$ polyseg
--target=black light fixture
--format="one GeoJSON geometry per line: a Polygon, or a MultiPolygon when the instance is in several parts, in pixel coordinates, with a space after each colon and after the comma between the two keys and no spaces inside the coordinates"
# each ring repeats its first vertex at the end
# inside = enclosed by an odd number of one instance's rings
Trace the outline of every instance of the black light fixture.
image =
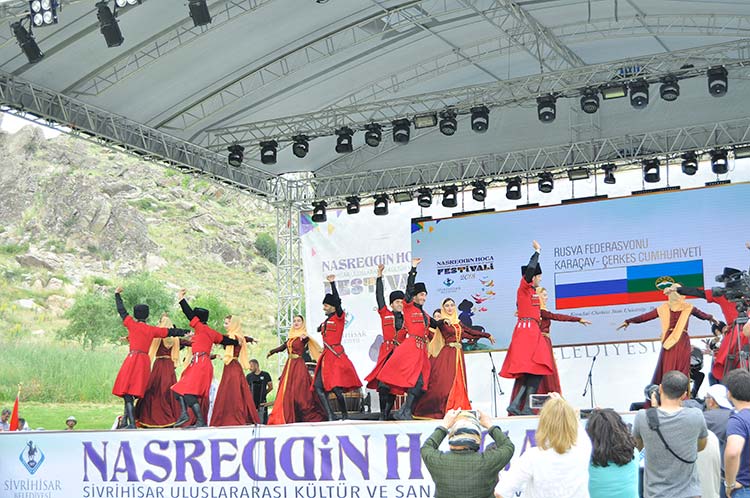
{"type": "Polygon", "coordinates": [[[720,97],[725,95],[728,90],[728,71],[722,66],[716,66],[707,70],[708,85],[709,93],[715,97],[720,97]]]}
{"type": "Polygon", "coordinates": [[[670,75],[662,79],[662,83],[660,87],[660,95],[663,100],[670,102],[677,100],[680,94],[680,89],[678,79],[674,76],[670,75]]]}
{"type": "Polygon", "coordinates": [[[437,125],[438,121],[437,114],[433,113],[418,115],[413,118],[413,122],[415,129],[420,129],[424,128],[433,127],[437,125]]]}
{"type": "Polygon", "coordinates": [[[631,106],[636,109],[642,109],[646,108],[649,102],[649,86],[647,81],[642,79],[631,82],[629,86],[630,98],[631,106]]]}
{"type": "Polygon", "coordinates": [[[616,178],[614,174],[617,168],[616,164],[609,163],[602,165],[602,169],[604,172],[604,177],[603,182],[606,184],[616,184],[616,178]]]}
{"type": "Polygon", "coordinates": [[[313,222],[318,223],[322,223],[327,221],[326,208],[327,204],[325,201],[313,202],[313,213],[311,218],[313,222]]]}
{"type": "Polygon", "coordinates": [[[106,0],[103,0],[95,4],[97,11],[97,16],[99,23],[101,32],[105,39],[107,46],[111,48],[119,46],[123,43],[124,39],[121,33],[115,13],[110,9],[106,0]]]}
{"type": "Polygon", "coordinates": [[[59,6],[56,0],[29,0],[29,7],[31,23],[35,27],[41,27],[58,23],[57,10],[59,6]]]}
{"type": "Polygon", "coordinates": [[[418,192],[417,199],[417,204],[421,207],[426,208],[431,206],[432,202],[432,191],[428,188],[425,187],[418,189],[417,194],[418,192]]]}
{"type": "Polygon", "coordinates": [[[352,138],[353,140],[353,131],[348,127],[343,127],[336,130],[335,132],[337,136],[337,141],[335,149],[336,153],[349,153],[353,151],[352,138]]]}
{"type": "Polygon", "coordinates": [[[392,122],[393,129],[392,131],[393,141],[399,144],[404,145],[408,143],[410,138],[410,121],[407,119],[399,119],[392,122]]]}
{"type": "Polygon", "coordinates": [[[711,162],[711,166],[713,173],[719,175],[728,173],[728,167],[727,150],[717,149],[710,152],[711,162]]]}
{"type": "Polygon", "coordinates": [[[593,114],[597,112],[599,108],[600,101],[596,89],[592,88],[585,88],[580,100],[581,109],[588,114],[593,114]]]}
{"type": "Polygon", "coordinates": [[[620,83],[610,83],[600,87],[600,91],[604,100],[607,100],[625,97],[627,94],[627,88],[624,84],[620,83]]]}
{"type": "Polygon", "coordinates": [[[388,214],[388,196],[385,194],[380,194],[375,196],[374,209],[373,213],[377,216],[383,216],[388,214]]]}
{"type": "Polygon", "coordinates": [[[365,142],[368,146],[372,147],[376,147],[380,145],[382,138],[382,126],[376,123],[372,123],[365,126],[365,142]]]}
{"type": "Polygon", "coordinates": [[[473,188],[472,189],[472,197],[475,201],[480,202],[484,202],[486,198],[487,194],[487,185],[485,181],[481,180],[477,180],[472,183],[473,188]]]}
{"type": "Polygon", "coordinates": [[[212,19],[208,8],[206,0],[188,0],[189,15],[193,20],[195,28],[196,27],[210,24],[212,19]]]}
{"type": "Polygon", "coordinates": [[[278,145],[277,141],[273,140],[259,142],[261,159],[262,164],[270,165],[271,164],[276,164],[277,160],[277,151],[278,145]]]}
{"type": "Polygon", "coordinates": [[[35,63],[40,61],[44,56],[44,55],[39,48],[34,38],[30,27],[28,31],[27,31],[19,20],[11,24],[11,29],[22,51],[30,63],[35,63]]]}
{"type": "Polygon", "coordinates": [[[458,188],[455,186],[445,186],[443,190],[442,206],[448,208],[453,208],[457,207],[458,203],[457,198],[458,188]]]}
{"type": "Polygon", "coordinates": [[[691,176],[696,174],[698,170],[698,162],[696,153],[692,151],[683,153],[681,157],[682,161],[681,166],[682,172],[687,175],[691,176]]]}
{"type": "Polygon", "coordinates": [[[520,177],[516,177],[509,179],[506,188],[506,198],[509,200],[519,200],[522,196],[521,191],[522,183],[520,177]]]}
{"type": "Polygon", "coordinates": [[[299,158],[304,158],[308,154],[309,150],[309,140],[307,136],[303,135],[297,135],[292,138],[293,142],[292,146],[292,150],[294,155],[299,158]]]}
{"type": "Polygon", "coordinates": [[[347,214],[351,215],[356,214],[360,212],[360,198],[357,196],[351,196],[346,198],[346,208],[347,214]]]}
{"type": "Polygon", "coordinates": [[[646,159],[642,161],[643,178],[646,183],[658,183],[660,180],[660,161],[656,158],[651,159],[646,159]]]}
{"type": "Polygon", "coordinates": [[[486,132],[489,126],[489,109],[484,105],[471,108],[471,126],[472,130],[478,133],[482,133],[486,132]]]}
{"type": "Polygon", "coordinates": [[[538,97],[536,101],[537,103],[538,119],[543,123],[550,123],[554,121],[556,116],[556,97],[550,94],[538,97]]]}
{"type": "Polygon", "coordinates": [[[543,193],[549,193],[553,191],[554,185],[554,178],[552,174],[548,172],[544,172],[539,174],[538,187],[539,191],[543,193]]]}
{"type": "Polygon", "coordinates": [[[442,112],[440,114],[439,128],[441,133],[446,136],[452,136],[457,130],[457,122],[456,115],[455,111],[449,109],[442,112]]]}
{"type": "Polygon", "coordinates": [[[240,167],[244,159],[244,146],[237,144],[233,144],[228,147],[228,165],[235,167],[240,167]]]}

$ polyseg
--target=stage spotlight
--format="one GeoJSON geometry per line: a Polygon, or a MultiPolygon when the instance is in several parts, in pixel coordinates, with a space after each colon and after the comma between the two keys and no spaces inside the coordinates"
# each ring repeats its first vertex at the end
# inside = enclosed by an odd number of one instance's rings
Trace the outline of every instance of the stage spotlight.
{"type": "Polygon", "coordinates": [[[713,173],[719,175],[728,173],[728,168],[727,151],[718,149],[710,152],[711,162],[711,166],[713,173]]]}
{"type": "Polygon", "coordinates": [[[277,160],[277,153],[278,143],[274,139],[269,141],[264,141],[260,142],[261,163],[267,165],[276,164],[277,160]]]}
{"type": "Polygon", "coordinates": [[[313,202],[313,213],[311,218],[313,222],[318,223],[322,223],[327,221],[326,208],[327,204],[325,201],[313,202]]]}
{"type": "Polygon", "coordinates": [[[189,0],[188,4],[190,17],[193,19],[194,25],[196,27],[210,24],[212,19],[208,9],[207,2],[206,0],[189,0]]]}
{"type": "Polygon", "coordinates": [[[365,128],[365,142],[368,146],[372,147],[376,147],[380,145],[382,138],[382,126],[376,123],[370,123],[365,128]]]}
{"type": "Polygon", "coordinates": [[[417,199],[417,204],[421,207],[426,208],[431,206],[432,202],[432,193],[430,189],[426,188],[421,188],[416,192],[418,192],[417,199]]]}
{"type": "Polygon", "coordinates": [[[348,127],[343,127],[336,130],[337,139],[337,143],[335,149],[336,153],[349,153],[353,151],[352,138],[353,140],[353,131],[348,127]]]}
{"type": "Polygon", "coordinates": [[[644,80],[636,80],[631,82],[629,86],[631,106],[636,109],[642,109],[647,107],[649,100],[649,84],[644,80]]]}
{"type": "Polygon", "coordinates": [[[521,189],[522,183],[520,177],[516,177],[509,179],[506,188],[506,198],[509,200],[518,200],[522,198],[521,189]]]}
{"type": "Polygon", "coordinates": [[[447,186],[443,188],[442,206],[448,208],[456,208],[458,203],[457,198],[458,188],[455,186],[447,186]]]}
{"type": "Polygon", "coordinates": [[[457,130],[457,124],[456,115],[455,111],[451,110],[447,110],[442,112],[441,111],[439,125],[440,132],[444,135],[448,136],[452,136],[457,130]]]}
{"type": "Polygon", "coordinates": [[[583,94],[580,100],[581,109],[586,113],[591,114],[598,112],[600,101],[597,92],[594,88],[587,88],[583,90],[583,94]]]}
{"type": "Polygon", "coordinates": [[[556,116],[556,98],[552,95],[545,95],[537,98],[538,119],[543,123],[550,123],[554,121],[556,116]]]}
{"type": "Polygon", "coordinates": [[[34,27],[41,27],[47,25],[55,24],[58,22],[57,11],[59,5],[56,0],[30,0],[29,3],[30,16],[29,16],[34,27]]]}
{"type": "Polygon", "coordinates": [[[627,88],[624,84],[611,83],[601,87],[600,89],[603,99],[606,100],[625,97],[627,94],[627,88]]]}
{"type": "Polygon", "coordinates": [[[309,141],[307,136],[303,135],[299,135],[292,137],[293,142],[292,149],[294,155],[299,158],[304,158],[308,154],[309,150],[309,141]]]}
{"type": "Polygon", "coordinates": [[[711,67],[707,72],[709,93],[715,97],[720,97],[726,94],[728,90],[728,72],[724,67],[720,66],[711,67]]]}
{"type": "Polygon", "coordinates": [[[614,164],[610,163],[602,165],[602,168],[604,172],[604,177],[603,182],[606,184],[616,184],[616,178],[614,173],[618,167],[614,164]]]}
{"type": "Polygon", "coordinates": [[[410,138],[410,123],[408,119],[399,119],[392,122],[393,129],[392,131],[393,141],[399,144],[404,145],[408,143],[410,138]]]}
{"type": "Polygon", "coordinates": [[[427,114],[415,116],[413,120],[414,125],[415,129],[420,129],[424,128],[433,127],[437,125],[437,116],[434,112],[430,114],[427,114]]]}
{"type": "Polygon", "coordinates": [[[554,185],[554,179],[552,174],[548,172],[544,172],[539,175],[538,186],[539,191],[543,193],[549,193],[553,191],[554,185]]]}
{"type": "Polygon", "coordinates": [[[244,159],[244,147],[238,144],[234,144],[228,147],[229,154],[228,157],[228,164],[234,167],[240,167],[244,159]]]}
{"type": "Polygon", "coordinates": [[[35,63],[41,60],[44,56],[44,55],[39,48],[33,36],[31,29],[30,27],[28,31],[23,27],[20,20],[11,24],[11,29],[20,47],[30,63],[35,63]]]}
{"type": "Polygon", "coordinates": [[[573,181],[582,180],[588,179],[590,175],[588,168],[573,168],[568,170],[567,169],[567,173],[569,180],[573,181]]]}
{"type": "Polygon", "coordinates": [[[678,81],[676,77],[672,76],[666,76],[662,81],[660,88],[660,95],[663,100],[671,102],[677,100],[680,94],[680,89],[678,81]]]}
{"type": "Polygon", "coordinates": [[[357,196],[346,197],[346,208],[347,214],[351,215],[359,213],[360,209],[360,198],[357,196]]]}
{"type": "Polygon", "coordinates": [[[99,21],[100,30],[105,39],[107,46],[111,48],[119,46],[123,43],[124,39],[122,35],[115,15],[109,7],[107,1],[105,0],[99,2],[95,5],[97,9],[97,17],[99,21]]]}
{"type": "Polygon", "coordinates": [[[487,194],[487,184],[482,180],[477,180],[471,184],[473,185],[472,193],[472,197],[475,201],[480,202],[484,202],[486,198],[487,194]]]}
{"type": "Polygon", "coordinates": [[[644,181],[648,183],[658,183],[660,180],[660,163],[659,159],[656,158],[652,159],[647,159],[642,161],[643,177],[644,181]]]}
{"type": "Polygon", "coordinates": [[[115,3],[118,8],[123,8],[129,5],[141,4],[141,0],[115,0],[115,3]]]}
{"type": "Polygon", "coordinates": [[[489,109],[485,106],[479,106],[471,108],[471,126],[472,130],[478,133],[482,133],[486,132],[489,126],[489,109]]]}
{"type": "Polygon", "coordinates": [[[377,216],[383,216],[388,214],[388,196],[385,194],[380,194],[375,196],[374,209],[374,214],[377,216]]]}
{"type": "Polygon", "coordinates": [[[697,156],[695,152],[690,151],[685,153],[681,156],[682,161],[681,166],[682,172],[687,175],[691,176],[696,174],[698,169],[698,163],[697,156]]]}

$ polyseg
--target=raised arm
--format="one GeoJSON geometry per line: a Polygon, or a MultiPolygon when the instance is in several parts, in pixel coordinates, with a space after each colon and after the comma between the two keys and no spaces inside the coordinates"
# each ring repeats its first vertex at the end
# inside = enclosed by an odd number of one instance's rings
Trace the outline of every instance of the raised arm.
{"type": "Polygon", "coordinates": [[[239,346],[239,341],[237,340],[224,335],[219,343],[220,344],[224,346],[239,346]]]}
{"type": "Polygon", "coordinates": [[[341,300],[336,287],[334,277],[333,275],[328,275],[328,279],[331,288],[331,292],[335,299],[337,304],[336,303],[335,310],[336,316],[341,317],[343,313],[343,310],[341,306],[341,300]]]}
{"type": "Polygon", "coordinates": [[[123,321],[124,320],[128,315],[121,297],[122,288],[118,287],[115,291],[115,299],[117,311],[123,321]]]}
{"type": "Polygon", "coordinates": [[[716,322],[716,319],[710,314],[704,312],[696,307],[693,307],[692,312],[691,310],[691,315],[696,317],[702,320],[714,322],[716,322]]]}
{"type": "Polygon", "coordinates": [[[385,308],[386,304],[384,296],[384,291],[383,276],[384,264],[378,265],[378,270],[376,282],[376,298],[378,310],[385,308]]]}
{"type": "Polygon", "coordinates": [[[531,257],[524,273],[523,278],[527,283],[531,283],[532,280],[537,270],[540,248],[539,244],[534,240],[534,248],[535,252],[531,257]]]}
{"type": "Polygon", "coordinates": [[[563,314],[553,313],[547,310],[541,310],[541,317],[547,319],[556,321],[571,322],[578,322],[586,324],[590,324],[590,321],[575,316],[563,314]]]}
{"type": "Polygon", "coordinates": [[[192,309],[185,299],[186,289],[182,288],[178,294],[178,298],[179,304],[184,314],[189,322],[193,319],[195,315],[192,309]]]}
{"type": "Polygon", "coordinates": [[[283,351],[287,348],[287,344],[284,342],[277,347],[270,350],[267,354],[267,358],[270,357],[275,354],[279,353],[283,351]]]}
{"type": "Polygon", "coordinates": [[[414,295],[414,289],[416,281],[417,269],[418,264],[421,262],[421,258],[414,258],[412,261],[412,266],[408,274],[405,296],[405,301],[410,303],[413,299],[414,295]]]}
{"type": "Polygon", "coordinates": [[[697,297],[701,298],[706,299],[706,290],[695,287],[677,287],[676,292],[681,295],[686,296],[697,297]]]}

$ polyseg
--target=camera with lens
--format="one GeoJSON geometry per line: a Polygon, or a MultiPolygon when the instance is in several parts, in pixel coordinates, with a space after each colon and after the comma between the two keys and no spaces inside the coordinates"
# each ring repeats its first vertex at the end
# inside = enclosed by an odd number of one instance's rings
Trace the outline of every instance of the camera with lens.
{"type": "Polygon", "coordinates": [[[748,303],[750,300],[750,275],[748,271],[742,271],[738,269],[730,268],[724,268],[723,273],[715,277],[716,281],[725,285],[722,286],[712,287],[711,292],[716,297],[724,297],[729,301],[734,303],[741,314],[746,314],[748,307],[748,303]]]}
{"type": "Polygon", "coordinates": [[[656,400],[658,405],[661,405],[661,402],[659,389],[659,385],[655,384],[649,384],[644,390],[644,395],[647,400],[651,400],[652,394],[655,394],[656,400]]]}

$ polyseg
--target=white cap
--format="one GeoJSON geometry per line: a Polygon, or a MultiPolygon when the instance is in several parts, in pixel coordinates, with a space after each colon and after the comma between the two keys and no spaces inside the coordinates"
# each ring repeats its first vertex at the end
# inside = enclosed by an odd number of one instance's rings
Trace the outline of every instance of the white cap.
{"type": "Polygon", "coordinates": [[[725,386],[721,384],[714,384],[709,387],[707,391],[706,395],[713,399],[720,407],[728,409],[733,409],[733,406],[727,397],[727,390],[725,386]]]}
{"type": "Polygon", "coordinates": [[[67,418],[66,422],[73,421],[77,423],[77,419],[73,416],[71,416],[67,418]]]}

